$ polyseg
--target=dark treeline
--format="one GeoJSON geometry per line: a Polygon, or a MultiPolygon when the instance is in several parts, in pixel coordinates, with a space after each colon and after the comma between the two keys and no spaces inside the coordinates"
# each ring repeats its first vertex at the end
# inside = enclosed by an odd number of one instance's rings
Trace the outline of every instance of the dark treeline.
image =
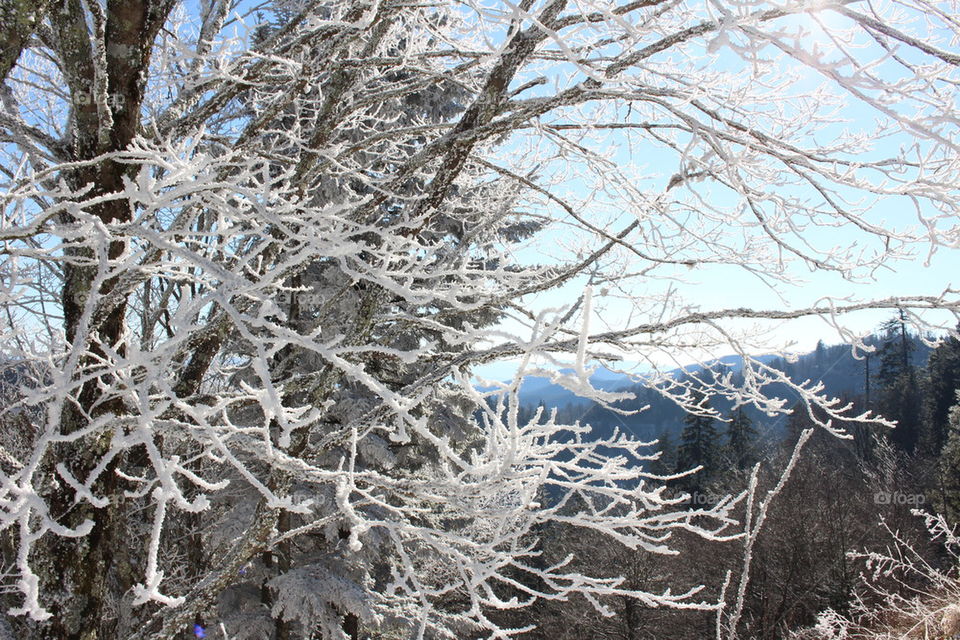
{"type": "MultiPolygon", "coordinates": [[[[826,608],[845,614],[857,598],[865,598],[862,561],[849,554],[889,548],[892,531],[912,544],[928,563],[944,562],[930,542],[915,509],[943,514],[952,525],[960,524],[960,414],[957,391],[960,386],[960,341],[950,337],[933,350],[911,333],[899,316],[888,321],[866,342],[877,348],[868,358],[854,359],[849,345],[823,345],[794,362],[770,361],[796,381],[823,380],[828,391],[850,403],[852,417],[869,409],[899,423],[896,429],[851,421],[838,424],[853,437],[844,440],[816,429],[782,492],[772,504],[752,552],[749,583],[737,629],[739,639],[776,640],[813,625],[826,608]]],[[[686,493],[690,511],[709,507],[716,499],[745,490],[754,465],[758,465],[757,502],[777,483],[802,432],[815,424],[799,403],[787,420],[774,421],[749,408],[714,402],[721,419],[689,415],[638,389],[638,398],[619,405],[626,409],[652,404],[644,418],[618,415],[595,406],[568,406],[558,410],[558,419],[591,422],[601,434],[618,425],[644,437],[659,437],[660,456],[650,470],[666,476],[699,466],[701,472],[667,482],[667,491],[678,496],[686,493]]],[[[664,557],[583,535],[571,536],[560,527],[540,533],[543,563],[550,564],[573,554],[594,569],[625,577],[627,587],[655,591],[707,584],[699,599],[717,602],[725,574],[732,571],[733,583],[725,596],[729,612],[744,559],[744,540],[710,541],[694,536],[674,538],[671,544],[682,553],[664,557]]],[[[539,605],[532,637],[558,639],[592,637],[631,640],[699,640],[715,636],[715,612],[647,608],[635,600],[612,596],[599,600],[613,615],[603,616],[586,600],[539,605]]]]}

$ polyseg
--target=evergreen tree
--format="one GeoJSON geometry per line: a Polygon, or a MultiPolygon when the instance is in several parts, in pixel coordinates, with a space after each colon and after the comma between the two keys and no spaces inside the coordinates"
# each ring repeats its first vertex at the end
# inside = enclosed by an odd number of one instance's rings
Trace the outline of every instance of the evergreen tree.
{"type": "Polygon", "coordinates": [[[518,412],[517,422],[524,425],[528,424],[533,418],[535,414],[535,410],[529,405],[523,405],[519,407],[518,412]]]}
{"type": "Polygon", "coordinates": [[[915,346],[907,329],[905,312],[901,310],[898,315],[882,323],[881,328],[882,343],[880,349],[880,368],[878,375],[881,379],[885,379],[903,374],[910,369],[911,359],[915,346]]]}
{"type": "Polygon", "coordinates": [[[802,432],[806,429],[814,427],[815,423],[811,418],[803,402],[797,402],[791,409],[791,413],[786,425],[786,430],[783,446],[785,450],[792,450],[799,439],[802,432]]]}
{"type": "Polygon", "coordinates": [[[672,474],[677,471],[677,448],[672,437],[668,431],[664,431],[658,438],[658,442],[657,449],[661,456],[656,460],[651,462],[650,467],[651,473],[664,476],[672,474]]]}
{"type": "Polygon", "coordinates": [[[933,456],[938,456],[946,443],[949,435],[949,418],[950,410],[956,403],[955,391],[960,387],[960,340],[951,336],[930,354],[924,378],[921,443],[924,453],[933,456]]]}
{"type": "MultiPolygon", "coordinates": [[[[951,525],[960,524],[960,404],[954,404],[949,411],[946,441],[938,458],[937,465],[937,485],[933,492],[932,500],[936,509],[944,516],[951,525]]],[[[960,402],[960,391],[954,394],[955,402],[960,402]]]]}
{"type": "Polygon", "coordinates": [[[826,347],[822,339],[817,342],[814,354],[815,356],[815,364],[818,369],[819,370],[823,368],[826,358],[826,347]]]}
{"type": "Polygon", "coordinates": [[[718,467],[718,434],[714,425],[714,419],[708,414],[710,407],[708,401],[704,400],[700,404],[703,411],[699,413],[688,413],[684,420],[684,426],[677,455],[677,471],[684,471],[701,466],[698,472],[682,479],[679,487],[691,494],[702,494],[714,478],[718,467]]]}
{"type": "MultiPolygon", "coordinates": [[[[844,421],[839,424],[853,436],[852,450],[860,462],[869,464],[874,462],[876,445],[878,436],[878,428],[875,424],[856,421],[844,421]]],[[[851,406],[850,415],[860,415],[869,409],[868,401],[865,395],[852,395],[843,394],[839,397],[843,406],[851,406]]]]}
{"type": "Polygon", "coordinates": [[[914,345],[907,331],[905,313],[901,310],[898,316],[883,324],[884,342],[879,351],[879,370],[877,374],[876,407],[883,416],[897,422],[897,428],[888,434],[890,441],[899,449],[908,454],[914,453],[919,440],[921,399],[916,371],[910,360],[914,345]]]}
{"type": "Polygon", "coordinates": [[[741,406],[729,414],[729,425],[726,432],[725,457],[729,463],[734,469],[743,470],[753,465],[759,459],[756,443],[758,436],[758,432],[753,422],[741,406]]]}

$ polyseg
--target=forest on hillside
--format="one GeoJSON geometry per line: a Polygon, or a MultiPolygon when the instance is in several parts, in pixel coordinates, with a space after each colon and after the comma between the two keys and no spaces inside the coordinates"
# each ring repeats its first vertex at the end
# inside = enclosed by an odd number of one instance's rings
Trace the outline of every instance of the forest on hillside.
{"type": "MultiPolygon", "coordinates": [[[[820,430],[805,438],[804,433],[816,425],[801,402],[786,419],[771,420],[751,409],[703,400],[704,414],[690,414],[656,403],[649,387],[630,387],[639,397],[610,405],[568,405],[557,410],[563,420],[584,419],[600,438],[614,428],[634,431],[629,413],[645,405],[662,429],[656,445],[660,457],[648,462],[650,473],[669,478],[695,468],[700,470],[662,483],[693,514],[747,490],[753,481],[759,496],[774,489],[803,437],[804,452],[770,508],[750,551],[748,586],[743,594],[741,621],[744,637],[760,640],[835,638],[862,624],[862,638],[944,638],[944,618],[956,604],[957,539],[950,534],[960,526],[960,342],[949,336],[932,349],[896,316],[863,342],[874,349],[854,356],[851,345],[818,345],[815,351],[791,359],[773,358],[768,363],[798,381],[819,381],[857,416],[874,410],[898,422],[895,428],[852,421],[836,424],[852,437],[840,440],[820,430]],[[905,603],[918,594],[925,596],[906,611],[897,611],[892,603],[905,603]],[[943,527],[932,540],[928,526],[943,527]],[[893,560],[880,560],[893,549],[893,560]]],[[[722,602],[724,580],[744,566],[743,540],[684,538],[681,557],[655,557],[628,551],[593,536],[572,535],[561,526],[542,531],[543,556],[557,562],[568,553],[589,551],[590,562],[616,576],[626,568],[629,581],[695,587],[708,574],[710,587],[697,595],[707,602],[722,602]]],[[[538,630],[532,638],[583,638],[579,621],[588,617],[602,638],[696,640],[713,636],[717,620],[713,611],[666,610],[619,597],[602,601],[615,615],[603,617],[586,601],[536,607],[538,630]]],[[[722,368],[709,375],[738,375],[722,368]]],[[[527,406],[527,415],[536,420],[537,408],[527,406]]]]}

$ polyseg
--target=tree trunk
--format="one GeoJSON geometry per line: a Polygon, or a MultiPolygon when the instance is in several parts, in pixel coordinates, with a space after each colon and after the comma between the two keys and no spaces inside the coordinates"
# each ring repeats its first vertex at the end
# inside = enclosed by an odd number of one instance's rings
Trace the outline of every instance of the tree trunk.
{"type": "MultiPolygon", "coordinates": [[[[121,482],[115,472],[125,460],[114,458],[92,486],[93,495],[110,498],[110,504],[99,508],[79,498],[53,469],[61,461],[72,476],[84,483],[110,449],[113,431],[109,427],[73,441],[58,443],[47,451],[45,470],[50,480],[45,488],[53,517],[61,524],[74,529],[88,519],[95,524],[87,537],[74,538],[49,535],[40,540],[34,551],[42,568],[39,572],[44,591],[58,595],[49,599],[52,616],[41,632],[49,640],[105,640],[122,636],[117,613],[121,600],[137,580],[128,550],[133,532],[129,530],[121,482]]],[[[103,154],[126,149],[138,131],[145,76],[152,44],[172,5],[169,0],[108,0],[102,24],[76,0],[65,0],[49,17],[59,44],[59,59],[74,106],[74,133],[71,151],[74,161],[94,161],[103,154]],[[106,74],[106,97],[103,93],[98,74],[106,74]]],[[[86,238],[66,248],[62,300],[65,333],[75,352],[81,353],[76,371],[95,371],[111,361],[110,350],[124,356],[126,299],[83,320],[89,304],[113,292],[118,282],[110,277],[97,286],[99,268],[92,238],[86,238]]],[[[81,431],[97,418],[126,411],[119,398],[103,396],[102,389],[112,385],[106,372],[75,387],[74,402],[67,401],[60,417],[60,432],[65,435],[81,431]]],[[[123,176],[134,168],[109,159],[87,164],[69,174],[68,183],[75,189],[93,187],[88,197],[108,195],[123,190],[123,176]]],[[[130,204],[119,197],[87,208],[107,227],[133,219],[130,204]]],[[[111,265],[122,258],[128,247],[124,238],[109,238],[105,250],[111,265]]],[[[60,221],[68,226],[79,221],[66,214],[60,221]]]]}

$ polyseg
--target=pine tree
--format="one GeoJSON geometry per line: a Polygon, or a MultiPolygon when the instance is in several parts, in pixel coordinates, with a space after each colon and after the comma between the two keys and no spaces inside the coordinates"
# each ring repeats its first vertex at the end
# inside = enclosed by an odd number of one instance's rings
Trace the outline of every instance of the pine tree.
{"type": "MultiPolygon", "coordinates": [[[[447,330],[462,331],[466,321],[476,328],[494,323],[501,315],[493,306],[464,315],[442,300],[425,309],[373,280],[357,281],[355,267],[346,268],[342,260],[323,256],[296,272],[276,298],[288,328],[301,334],[341,332],[348,342],[364,342],[378,346],[366,356],[351,359],[376,386],[395,392],[428,374],[437,363],[433,360],[404,361],[388,354],[412,349],[427,341],[450,353],[463,351],[467,345],[449,344],[447,330]],[[427,317],[437,318],[428,329],[410,321],[427,317]]],[[[319,637],[340,631],[350,638],[360,637],[362,615],[379,607],[376,590],[370,588],[378,576],[389,573],[393,560],[382,545],[366,544],[359,550],[349,548],[350,524],[332,498],[328,500],[331,524],[305,544],[282,543],[248,573],[248,584],[263,583],[266,588],[248,590],[246,600],[258,600],[271,615],[274,638],[282,639],[299,630],[292,622],[302,615],[303,603],[296,593],[306,588],[318,606],[310,623],[319,637]]],[[[383,132],[391,126],[436,124],[463,113],[463,90],[443,80],[398,92],[397,88],[416,83],[411,71],[395,70],[379,76],[363,75],[367,89],[398,94],[377,103],[376,114],[384,118],[324,131],[324,119],[313,120],[319,105],[307,100],[288,103],[279,111],[264,101],[269,95],[283,95],[284,78],[274,85],[266,81],[238,95],[239,109],[251,119],[268,119],[272,129],[338,144],[354,144],[375,129],[383,132]]],[[[275,381],[320,377],[320,388],[291,395],[287,404],[326,405],[321,429],[332,432],[357,418],[358,410],[375,406],[379,398],[369,385],[352,378],[309,349],[287,345],[274,356],[275,381]]],[[[454,264],[454,256],[473,249],[482,209],[496,202],[505,213],[511,211],[512,195],[503,200],[489,190],[499,188],[494,180],[476,190],[458,186],[459,206],[454,212],[437,211],[418,233],[430,245],[443,244],[447,250],[421,262],[439,268],[454,264]]],[[[436,452],[429,446],[409,444],[401,447],[375,436],[351,455],[349,443],[325,451],[331,466],[352,456],[355,471],[380,474],[390,469],[425,470],[436,461],[436,452]]],[[[468,419],[475,407],[461,394],[448,390],[442,403],[434,404],[436,432],[462,450],[477,432],[468,419]]],[[[356,180],[355,175],[332,172],[318,179],[318,187],[302,197],[318,209],[340,206],[371,193],[370,185],[356,180]]],[[[406,198],[424,193],[425,181],[413,177],[377,207],[381,225],[395,224],[411,212],[406,198]]],[[[386,171],[389,165],[409,158],[415,146],[392,155],[362,149],[350,157],[372,174],[386,171]]],[[[299,12],[295,3],[280,4],[273,21],[260,25],[254,39],[260,44],[284,30],[299,12]]],[[[297,166],[301,151],[299,145],[278,134],[271,172],[281,176],[285,166],[297,166]]],[[[236,613],[256,608],[239,595],[218,612],[231,633],[250,622],[250,616],[236,613]]],[[[509,224],[486,231],[486,240],[509,243],[527,236],[536,226],[509,224]]],[[[319,110],[331,113],[355,107],[332,91],[319,110]]],[[[383,250],[390,238],[368,231],[363,241],[371,255],[383,250]]],[[[295,515],[283,514],[276,527],[281,535],[304,524],[295,515]]],[[[308,439],[302,438],[284,449],[286,454],[310,458],[308,439]]],[[[325,45],[318,40],[302,52],[306,60],[323,58],[325,45]]],[[[234,374],[236,381],[253,382],[257,376],[250,365],[234,374]]],[[[380,43],[389,54],[402,55],[405,44],[401,37],[394,43],[380,43]]],[[[533,407],[520,407],[517,421],[523,425],[535,418],[533,407]]],[[[332,84],[349,81],[350,72],[330,78],[332,84]]],[[[500,267],[497,256],[486,256],[489,268],[500,267]]],[[[250,490],[243,499],[254,504],[260,496],[250,490]]]]}
{"type": "Polygon", "coordinates": [[[824,365],[826,357],[826,347],[822,339],[817,342],[814,354],[815,354],[815,364],[818,370],[818,371],[822,369],[824,365]]]}
{"type": "Polygon", "coordinates": [[[704,400],[700,404],[702,411],[698,413],[688,413],[684,420],[685,425],[681,435],[681,441],[677,455],[677,471],[684,471],[701,466],[699,471],[682,479],[680,486],[683,490],[694,495],[706,493],[706,489],[714,478],[719,466],[718,443],[718,434],[714,425],[714,418],[709,415],[710,407],[708,401],[704,400]]]}
{"type": "Polygon", "coordinates": [[[725,457],[733,468],[737,470],[743,470],[753,465],[758,460],[757,444],[758,432],[752,421],[743,408],[740,407],[731,412],[729,417],[730,421],[726,432],[725,457]]]}
{"type": "Polygon", "coordinates": [[[657,450],[660,454],[659,458],[651,463],[650,468],[651,473],[658,475],[665,476],[675,473],[677,469],[677,459],[678,453],[676,445],[672,437],[668,431],[664,431],[658,438],[657,450]]]}
{"type": "Polygon", "coordinates": [[[803,431],[815,427],[815,423],[808,412],[806,407],[802,402],[798,402],[791,407],[791,412],[785,428],[785,436],[781,447],[786,451],[791,451],[795,446],[803,431]]]}
{"type": "Polygon", "coordinates": [[[913,454],[919,441],[920,423],[920,393],[916,370],[911,363],[911,353],[915,347],[906,327],[906,314],[901,310],[898,316],[883,323],[884,342],[879,351],[880,366],[877,374],[876,407],[883,416],[897,422],[897,426],[888,436],[891,442],[902,451],[908,454],[913,454]]]}
{"type": "Polygon", "coordinates": [[[951,525],[960,524],[960,390],[954,394],[955,404],[949,409],[948,422],[948,431],[945,444],[942,449],[937,460],[937,485],[933,491],[932,500],[936,509],[944,516],[951,525]]]}
{"type": "Polygon", "coordinates": [[[950,411],[956,402],[955,390],[960,389],[960,339],[950,336],[930,354],[924,377],[925,388],[923,396],[921,446],[925,454],[933,456],[939,455],[947,441],[949,433],[950,411]]]}

